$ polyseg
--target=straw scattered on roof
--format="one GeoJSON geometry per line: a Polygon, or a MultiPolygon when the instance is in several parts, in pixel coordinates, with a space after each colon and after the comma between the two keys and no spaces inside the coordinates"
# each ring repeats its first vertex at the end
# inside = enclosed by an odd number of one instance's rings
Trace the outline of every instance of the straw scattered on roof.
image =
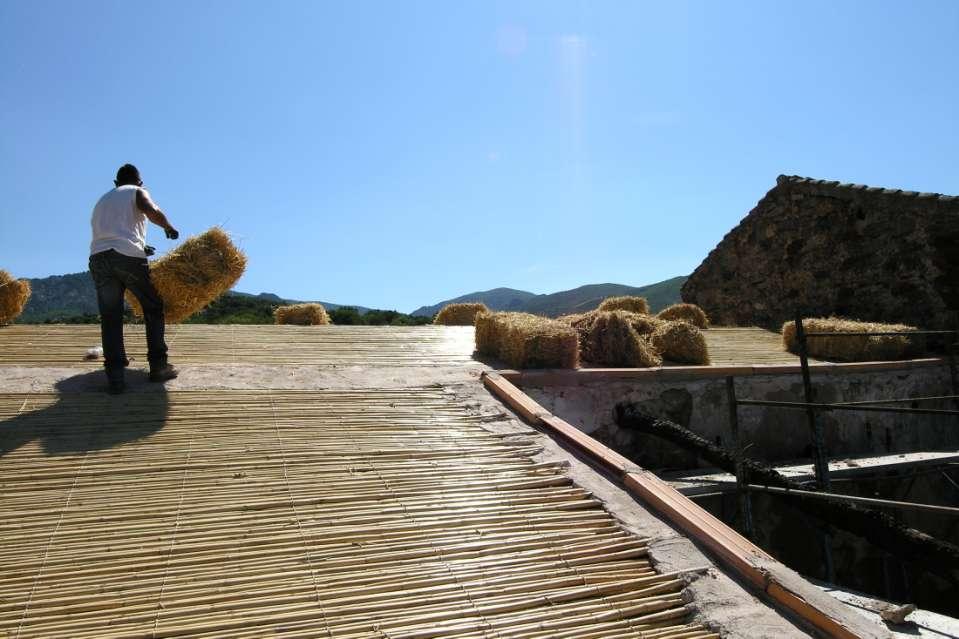
{"type": "Polygon", "coordinates": [[[576,331],[566,323],[547,318],[524,313],[499,312],[478,314],[476,322],[476,340],[477,350],[480,354],[495,356],[514,368],[574,368],[578,365],[579,345],[576,331]]]}
{"type": "Polygon", "coordinates": [[[11,274],[4,270],[0,270],[0,325],[9,324],[21,314],[31,294],[31,288],[28,281],[14,279],[11,274]]]}
{"type": "Polygon", "coordinates": [[[656,316],[657,318],[670,321],[675,320],[683,320],[701,329],[707,329],[709,325],[708,315],[697,305],[688,303],[676,303],[660,311],[656,316]]]}
{"type": "Polygon", "coordinates": [[[301,303],[303,304],[286,305],[277,307],[274,311],[275,324],[292,325],[327,325],[331,323],[330,318],[326,310],[321,304],[315,303],[301,303]]]}
{"type": "Polygon", "coordinates": [[[618,296],[616,297],[608,297],[601,303],[597,310],[602,311],[624,310],[636,313],[649,314],[649,307],[646,298],[637,296],[618,296]]]}
{"type": "Polygon", "coordinates": [[[489,312],[488,307],[482,303],[454,303],[444,306],[437,314],[433,323],[440,325],[463,326],[471,326],[475,324],[475,320],[477,315],[482,312],[489,312]]]}
{"type": "MultiPolygon", "coordinates": [[[[164,303],[166,323],[178,323],[201,310],[231,288],[244,273],[247,258],[232,242],[222,229],[215,227],[200,235],[189,238],[174,250],[153,262],[150,267],[150,277],[164,303]]],[[[142,309],[133,295],[128,292],[127,299],[137,316],[142,316],[142,309]]]]}
{"type": "Polygon", "coordinates": [[[684,321],[661,321],[662,323],[655,329],[650,338],[654,346],[662,355],[663,359],[678,363],[706,365],[710,363],[707,345],[703,334],[694,326],[684,321]]]}
{"type": "Polygon", "coordinates": [[[598,312],[590,325],[582,347],[582,357],[591,363],[619,367],[632,367],[643,368],[661,366],[662,358],[646,337],[639,334],[631,324],[631,313],[623,311],[598,312]]]}
{"type": "MultiPolygon", "coordinates": [[[[896,336],[850,336],[846,337],[807,337],[808,354],[813,357],[851,362],[858,361],[876,361],[901,359],[919,354],[925,350],[925,340],[920,337],[896,336]]],[[[803,318],[803,326],[806,333],[815,332],[900,332],[917,330],[917,327],[901,324],[887,324],[830,317],[828,318],[803,318]]],[[[788,321],[782,327],[783,344],[787,351],[798,354],[798,343],[796,339],[795,321],[788,321]]]]}

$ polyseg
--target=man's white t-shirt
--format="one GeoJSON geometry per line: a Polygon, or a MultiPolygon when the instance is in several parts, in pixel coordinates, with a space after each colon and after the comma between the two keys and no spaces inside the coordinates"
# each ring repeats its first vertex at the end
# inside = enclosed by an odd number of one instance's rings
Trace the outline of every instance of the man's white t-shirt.
{"type": "Polygon", "coordinates": [[[112,249],[126,256],[138,258],[147,258],[144,251],[147,219],[145,215],[136,205],[136,195],[140,187],[132,185],[123,185],[112,190],[103,195],[94,207],[91,222],[92,230],[91,255],[112,249]]]}

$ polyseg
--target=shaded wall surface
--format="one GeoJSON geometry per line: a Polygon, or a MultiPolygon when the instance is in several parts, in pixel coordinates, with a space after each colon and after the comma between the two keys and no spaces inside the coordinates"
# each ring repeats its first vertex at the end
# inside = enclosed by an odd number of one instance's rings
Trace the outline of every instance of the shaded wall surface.
{"type": "MultiPolygon", "coordinates": [[[[579,385],[538,387],[523,385],[522,389],[545,409],[650,470],[695,468],[703,465],[695,455],[660,438],[620,427],[614,421],[613,409],[618,402],[636,402],[650,415],[675,422],[722,446],[732,442],[725,379],[719,378],[659,381],[613,381],[586,383],[579,385]]],[[[916,451],[959,450],[959,430],[956,417],[873,412],[837,411],[821,414],[827,452],[831,457],[885,455],[916,451]]],[[[948,366],[931,366],[888,371],[816,373],[811,377],[818,401],[827,403],[909,397],[926,397],[952,394],[948,366]]],[[[811,455],[811,438],[805,411],[792,409],[742,406],[739,412],[740,433],[751,457],[773,463],[808,459],[811,455]]],[[[803,388],[800,374],[743,376],[735,379],[737,398],[802,402],[803,388]]],[[[943,400],[922,404],[930,408],[954,408],[943,400]]]]}
{"type": "Polygon", "coordinates": [[[955,309],[959,309],[959,197],[877,188],[781,175],[776,184],[738,226],[729,232],[682,286],[683,300],[702,306],[716,324],[777,327],[800,311],[807,316],[839,316],[874,321],[901,322],[928,328],[955,328],[955,309]]]}

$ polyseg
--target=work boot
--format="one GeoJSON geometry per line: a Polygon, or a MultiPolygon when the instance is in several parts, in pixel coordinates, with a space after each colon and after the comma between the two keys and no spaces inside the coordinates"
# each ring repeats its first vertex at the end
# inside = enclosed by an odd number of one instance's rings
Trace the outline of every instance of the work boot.
{"type": "Polygon", "coordinates": [[[178,376],[178,370],[174,367],[168,364],[163,364],[163,365],[151,368],[149,375],[149,382],[165,382],[174,379],[178,376]]]}

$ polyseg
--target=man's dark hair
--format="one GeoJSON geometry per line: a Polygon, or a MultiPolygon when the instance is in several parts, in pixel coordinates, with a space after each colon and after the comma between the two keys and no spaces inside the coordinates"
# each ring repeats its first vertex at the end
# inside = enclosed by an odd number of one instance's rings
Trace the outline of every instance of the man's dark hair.
{"type": "Polygon", "coordinates": [[[139,185],[141,182],[140,174],[136,166],[128,163],[120,167],[117,172],[115,182],[117,186],[130,185],[139,185]]]}

